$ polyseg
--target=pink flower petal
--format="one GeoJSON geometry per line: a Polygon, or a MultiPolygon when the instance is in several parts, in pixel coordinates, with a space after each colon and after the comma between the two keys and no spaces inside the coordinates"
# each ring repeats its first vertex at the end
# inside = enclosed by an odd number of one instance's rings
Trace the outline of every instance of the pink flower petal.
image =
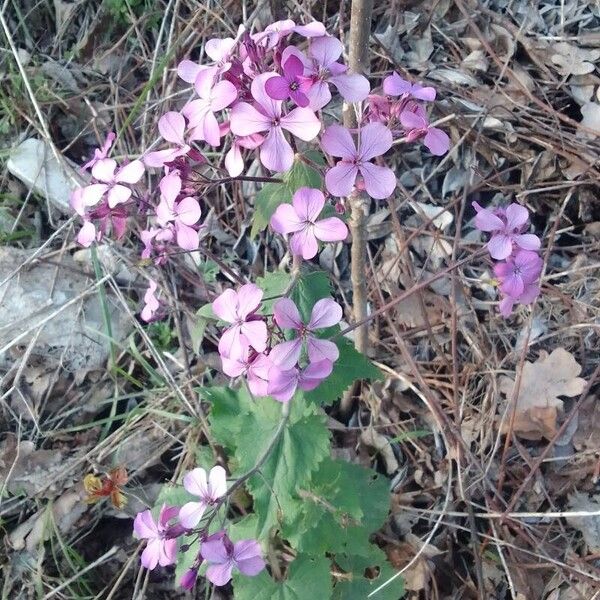
{"type": "Polygon", "coordinates": [[[333,76],[329,78],[329,82],[335,86],[342,97],[348,102],[360,102],[367,98],[370,91],[370,85],[367,78],[360,74],[345,74],[333,76]]]}
{"type": "Polygon", "coordinates": [[[318,134],[321,128],[321,122],[310,108],[297,107],[284,116],[280,119],[281,127],[291,132],[296,137],[304,141],[309,141],[315,138],[318,134]]]}
{"type": "Polygon", "coordinates": [[[174,144],[184,145],[185,119],[179,112],[169,111],[160,118],[158,124],[159,133],[165,140],[174,144]]]}
{"type": "Polygon", "coordinates": [[[241,102],[235,105],[232,109],[230,119],[231,132],[237,136],[248,136],[256,133],[270,130],[271,126],[271,119],[260,112],[250,104],[241,102]]]}
{"type": "Polygon", "coordinates": [[[210,497],[214,500],[220,498],[225,495],[227,491],[226,472],[223,466],[217,465],[210,470],[208,481],[208,488],[210,497]]]}
{"type": "Polygon", "coordinates": [[[239,144],[233,143],[230,148],[225,157],[225,167],[230,177],[237,177],[241,175],[244,169],[244,161],[240,149],[239,144]]]}
{"type": "Polygon", "coordinates": [[[260,148],[260,158],[263,165],[270,170],[275,172],[282,173],[288,171],[293,165],[294,154],[290,145],[284,137],[281,127],[276,126],[270,129],[263,143],[260,148]]]}
{"type": "Polygon", "coordinates": [[[204,468],[197,467],[185,474],[183,481],[183,485],[186,491],[195,496],[203,498],[208,495],[208,485],[207,474],[204,468]]]}
{"type": "Polygon", "coordinates": [[[237,293],[229,287],[212,302],[212,310],[222,320],[229,323],[234,323],[237,319],[237,293]]]}
{"type": "Polygon", "coordinates": [[[442,156],[448,152],[450,144],[450,137],[442,130],[435,127],[430,127],[427,132],[423,141],[425,145],[431,152],[434,156],[442,156]]]}
{"type": "Polygon", "coordinates": [[[310,321],[306,327],[311,331],[331,327],[339,323],[343,315],[342,307],[336,302],[330,298],[323,298],[315,303],[312,309],[310,321]]]}
{"type": "Polygon", "coordinates": [[[217,564],[213,564],[208,567],[206,573],[207,579],[216,586],[224,586],[231,580],[233,563],[229,562],[230,563],[217,564]]]}
{"type": "Polygon", "coordinates": [[[410,82],[404,79],[397,73],[393,72],[390,76],[386,77],[383,82],[383,87],[384,93],[390,96],[399,96],[405,94],[410,93],[412,86],[410,82]]]}
{"type": "Polygon", "coordinates": [[[339,157],[348,160],[353,160],[358,154],[354,141],[348,129],[339,125],[332,125],[325,130],[321,138],[321,145],[324,151],[330,155],[335,157],[339,157]]]}
{"type": "Polygon", "coordinates": [[[339,350],[336,344],[329,340],[321,339],[311,336],[309,336],[307,340],[307,349],[309,360],[313,363],[325,360],[331,361],[331,363],[335,362],[339,356],[339,350]]]}
{"type": "Polygon", "coordinates": [[[275,100],[268,95],[265,89],[266,82],[271,78],[278,76],[275,73],[269,72],[257,76],[253,81],[251,85],[251,92],[252,96],[270,118],[279,118],[281,115],[281,110],[282,102],[279,100],[275,100]]]}
{"type": "Polygon", "coordinates": [[[488,209],[479,208],[479,209],[475,217],[475,225],[478,230],[485,232],[500,231],[504,229],[504,223],[501,218],[488,209]]]}
{"type": "Polygon", "coordinates": [[[201,544],[200,553],[204,559],[210,562],[219,564],[224,563],[229,563],[231,558],[225,545],[222,537],[215,536],[215,538],[211,539],[212,536],[201,544]]]}
{"type": "Polygon", "coordinates": [[[377,122],[372,122],[362,127],[360,131],[360,136],[359,151],[360,159],[364,161],[368,161],[375,157],[382,155],[390,149],[392,145],[393,139],[391,131],[381,123],[377,122]]]}
{"type": "Polygon", "coordinates": [[[88,248],[96,239],[96,229],[93,223],[89,221],[85,221],[77,236],[77,242],[82,246],[88,248]]]}
{"type": "Polygon", "coordinates": [[[393,172],[389,167],[379,166],[372,163],[362,163],[359,170],[363,178],[366,191],[368,195],[375,199],[383,199],[387,198],[393,194],[396,186],[396,178],[393,172]]]}
{"type": "Polygon", "coordinates": [[[244,336],[250,345],[258,352],[262,352],[266,349],[268,334],[265,322],[261,320],[255,320],[251,321],[247,321],[241,325],[240,333],[244,336]]]}
{"type": "Polygon", "coordinates": [[[410,130],[417,129],[417,130],[426,128],[429,125],[425,118],[411,110],[406,110],[401,113],[400,118],[401,123],[405,129],[410,130]]]}
{"type": "Polygon", "coordinates": [[[508,231],[520,230],[527,222],[529,218],[529,213],[527,208],[515,203],[511,203],[506,209],[506,217],[507,223],[506,227],[508,231]]]}
{"type": "Polygon", "coordinates": [[[327,83],[321,80],[314,83],[307,93],[307,96],[309,100],[309,107],[313,110],[319,110],[328,104],[332,97],[331,92],[327,83]]]}
{"type": "Polygon", "coordinates": [[[196,527],[201,520],[206,510],[207,506],[204,502],[189,502],[182,506],[179,513],[179,521],[184,528],[189,529],[196,527]]]}
{"type": "Polygon", "coordinates": [[[264,292],[259,287],[254,284],[249,283],[241,286],[237,293],[237,305],[238,307],[237,312],[238,318],[245,319],[259,308],[264,292]]]}
{"type": "Polygon", "coordinates": [[[134,184],[138,182],[142,177],[145,171],[143,162],[139,160],[134,160],[118,170],[115,177],[115,182],[134,184]]]}
{"type": "Polygon", "coordinates": [[[333,363],[328,360],[322,360],[320,361],[311,363],[300,373],[299,380],[299,387],[305,391],[311,391],[320,385],[320,383],[330,375],[333,369],[333,363]]]}
{"type": "Polygon", "coordinates": [[[184,224],[190,226],[194,225],[201,219],[201,209],[196,199],[189,197],[185,197],[177,205],[176,210],[179,220],[184,224]]]}
{"type": "Polygon", "coordinates": [[[193,84],[199,72],[207,68],[206,66],[200,65],[192,61],[188,60],[184,60],[179,63],[177,68],[177,72],[179,77],[188,83],[193,84]]]}
{"type": "Polygon", "coordinates": [[[210,107],[212,111],[218,111],[224,109],[235,101],[238,97],[238,92],[236,87],[230,81],[222,80],[213,87],[211,93],[211,100],[210,107]]]}
{"type": "Polygon", "coordinates": [[[302,342],[300,338],[296,338],[296,339],[278,344],[272,349],[269,355],[272,364],[281,370],[286,371],[294,368],[297,364],[301,354],[302,342]]]}
{"type": "Polygon", "coordinates": [[[219,62],[228,57],[237,42],[232,38],[228,37],[226,38],[213,38],[207,41],[204,47],[206,53],[214,62],[219,62]]]}
{"type": "Polygon", "coordinates": [[[92,168],[92,176],[96,179],[104,183],[111,183],[114,179],[114,173],[117,167],[117,162],[113,159],[105,158],[96,162],[92,168]]]}
{"type": "Polygon", "coordinates": [[[178,246],[184,250],[191,251],[198,249],[199,245],[199,236],[196,230],[180,222],[176,222],[175,226],[176,232],[176,241],[178,246]]]}
{"type": "Polygon", "coordinates": [[[340,219],[336,217],[331,217],[329,218],[323,219],[316,222],[313,228],[313,232],[316,238],[324,242],[333,242],[342,241],[346,239],[348,235],[348,229],[345,223],[340,219]]]}
{"type": "Polygon", "coordinates": [[[497,260],[504,260],[511,255],[513,248],[512,240],[507,235],[498,233],[492,236],[488,242],[487,247],[491,257],[497,260]]]}
{"type": "Polygon", "coordinates": [[[273,310],[275,322],[283,329],[291,329],[300,330],[303,326],[302,318],[296,305],[290,298],[280,298],[274,305],[273,310]]]}
{"type": "Polygon", "coordinates": [[[219,146],[220,142],[220,131],[219,124],[215,116],[212,112],[208,112],[205,117],[202,123],[202,138],[209,144],[213,146],[219,146]]]}
{"type": "Polygon", "coordinates": [[[525,250],[530,250],[534,251],[539,249],[541,246],[541,242],[539,237],[533,234],[521,234],[514,237],[515,243],[521,248],[525,250]]]}
{"type": "Polygon", "coordinates": [[[298,380],[299,374],[296,368],[284,371],[275,366],[270,370],[269,375],[268,394],[280,402],[287,403],[293,396],[298,386],[298,380]]]}
{"type": "Polygon", "coordinates": [[[145,510],[138,513],[134,520],[134,532],[137,537],[141,539],[150,539],[156,537],[158,534],[157,524],[155,523],[150,510],[145,510]]]}
{"type": "Polygon", "coordinates": [[[325,198],[322,192],[316,188],[300,187],[294,194],[292,200],[293,207],[298,216],[299,220],[305,222],[315,222],[322,211],[325,204],[325,198]]]}
{"type": "Polygon", "coordinates": [[[148,569],[153,570],[158,565],[161,549],[161,540],[157,538],[149,541],[141,556],[141,565],[148,569]]]}
{"type": "Polygon", "coordinates": [[[111,208],[113,208],[120,204],[127,202],[131,196],[132,192],[130,188],[120,185],[115,185],[109,189],[107,197],[108,205],[111,208]]]}
{"type": "Polygon", "coordinates": [[[300,256],[305,260],[309,260],[315,257],[318,252],[318,243],[313,231],[313,227],[306,227],[305,229],[293,234],[290,240],[290,249],[293,255],[300,256]]]}
{"type": "Polygon", "coordinates": [[[355,184],[356,178],[358,174],[358,168],[352,163],[340,161],[337,165],[326,172],[325,181],[328,192],[335,196],[339,196],[344,197],[350,194],[355,184]]]}
{"type": "Polygon", "coordinates": [[[177,557],[177,540],[173,538],[174,539],[168,539],[162,540],[162,543],[160,547],[159,561],[159,565],[163,567],[171,565],[176,563],[177,557]]]}
{"type": "Polygon", "coordinates": [[[285,235],[302,230],[306,225],[298,215],[295,208],[290,204],[284,203],[278,206],[270,221],[270,224],[274,231],[282,235],[285,235]]]}
{"type": "Polygon", "coordinates": [[[322,67],[326,68],[333,63],[336,62],[341,55],[343,50],[343,44],[337,38],[330,36],[325,36],[312,40],[310,44],[309,53],[312,58],[322,67]]]}
{"type": "Polygon", "coordinates": [[[268,95],[272,98],[278,100],[285,100],[289,96],[290,90],[289,82],[285,78],[280,76],[270,78],[265,85],[265,89],[268,95]]]}

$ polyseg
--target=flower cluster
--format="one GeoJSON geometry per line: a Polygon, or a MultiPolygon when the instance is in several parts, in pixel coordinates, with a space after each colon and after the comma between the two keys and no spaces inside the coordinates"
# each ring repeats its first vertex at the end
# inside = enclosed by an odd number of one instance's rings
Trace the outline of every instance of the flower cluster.
{"type": "MultiPolygon", "coordinates": [[[[261,164],[270,172],[283,173],[291,169],[299,145],[314,141],[326,155],[328,166],[317,166],[324,175],[326,192],[335,197],[349,196],[354,190],[364,191],[374,199],[384,199],[393,194],[397,176],[381,159],[398,137],[410,142],[421,138],[434,154],[443,154],[449,147],[448,135],[429,124],[423,103],[434,100],[435,89],[409,83],[395,73],[383,80],[383,93],[370,95],[370,82],[362,74],[350,73],[342,61],[343,44],[327,33],[323,24],[315,21],[302,26],[288,19],[271,24],[262,32],[250,33],[241,26],[235,38],[209,39],[204,50],[211,62],[202,65],[183,59],[176,69],[181,80],[192,85],[196,95],[179,110],[169,110],[158,119],[159,143],[134,160],[125,160],[119,165],[109,156],[116,137],[112,132],[83,169],[91,169],[91,183],[72,192],[71,207],[84,219],[77,241],[87,247],[111,231],[117,239],[125,234],[128,223],[139,224],[138,234],[142,243],[141,258],[162,266],[174,252],[199,250],[202,208],[210,191],[224,181],[244,177],[246,155],[256,153],[261,164]],[[353,103],[360,122],[356,130],[325,122],[323,110],[331,101],[335,89],[346,103],[353,103]],[[158,184],[147,190],[140,184],[146,170],[160,173],[158,184]],[[203,153],[207,148],[213,156],[215,147],[223,149],[223,164],[211,163],[203,153]],[[225,169],[230,178],[220,177],[225,169]]],[[[309,260],[318,253],[318,241],[341,241],[348,235],[341,218],[318,218],[328,200],[320,189],[295,196],[292,205],[283,204],[270,221],[274,230],[290,237],[291,252],[309,260]]],[[[156,315],[156,309],[148,309],[145,314],[156,315]]]]}
{"type": "Polygon", "coordinates": [[[505,317],[510,316],[516,303],[527,305],[534,302],[540,291],[539,279],[543,265],[543,261],[537,252],[542,244],[535,234],[525,233],[529,224],[529,214],[527,208],[513,202],[505,208],[485,209],[473,201],[473,206],[477,212],[474,225],[481,231],[491,233],[487,246],[490,256],[498,262],[494,267],[494,271],[502,297],[499,304],[500,313],[505,317]]]}
{"type": "Polygon", "coordinates": [[[224,529],[209,535],[208,528],[227,493],[226,473],[223,467],[217,465],[211,469],[209,475],[203,468],[195,468],[184,476],[183,483],[184,489],[199,500],[186,503],[180,508],[163,504],[156,520],[149,509],[138,513],[134,521],[134,533],[138,538],[146,540],[146,546],[141,555],[141,562],[144,567],[151,570],[159,566],[168,566],[176,563],[180,538],[200,539],[200,548],[191,568],[184,573],[179,585],[190,590],[195,584],[199,569],[203,562],[207,563],[206,578],[216,586],[223,586],[230,581],[234,568],[245,575],[253,576],[261,572],[265,566],[260,547],[256,540],[248,539],[232,543],[224,529]],[[213,511],[203,525],[199,527],[208,509],[213,511]]]}
{"type": "Polygon", "coordinates": [[[254,284],[245,284],[236,292],[230,289],[223,292],[212,304],[213,311],[221,320],[231,325],[221,335],[218,347],[224,373],[231,377],[244,377],[252,394],[258,397],[270,396],[281,402],[288,402],[298,388],[305,391],[313,390],[332,373],[334,363],[338,358],[339,352],[335,342],[315,336],[315,332],[337,325],[342,317],[342,307],[329,297],[315,302],[308,322],[304,322],[295,303],[290,298],[280,298],[274,305],[271,323],[259,313],[264,292],[254,284]]]}

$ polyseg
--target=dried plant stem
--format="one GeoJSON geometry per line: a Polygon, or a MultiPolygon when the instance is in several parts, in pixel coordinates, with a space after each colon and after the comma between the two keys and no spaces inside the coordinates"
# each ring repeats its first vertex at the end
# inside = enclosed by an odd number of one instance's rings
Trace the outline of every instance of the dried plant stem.
{"type": "MultiPolygon", "coordinates": [[[[355,192],[348,199],[351,214],[349,223],[352,236],[351,259],[351,273],[353,314],[355,323],[363,323],[355,330],[355,346],[358,351],[366,354],[369,346],[367,312],[368,298],[366,281],[367,267],[367,241],[365,233],[365,225],[369,207],[369,200],[363,193],[355,192]]],[[[369,39],[373,4],[373,0],[352,0],[351,9],[349,44],[349,68],[351,72],[368,74],[369,68],[369,39]]],[[[344,125],[349,128],[357,128],[357,118],[352,106],[348,106],[344,113],[344,125]]],[[[340,409],[343,414],[348,414],[351,410],[353,399],[352,390],[342,398],[340,409]]]]}

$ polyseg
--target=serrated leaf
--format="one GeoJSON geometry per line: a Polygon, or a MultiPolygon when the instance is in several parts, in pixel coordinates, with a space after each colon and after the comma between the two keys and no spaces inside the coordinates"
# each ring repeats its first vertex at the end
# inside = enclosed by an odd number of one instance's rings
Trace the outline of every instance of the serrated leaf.
{"type": "MultiPolygon", "coordinates": [[[[323,416],[307,412],[305,402],[301,394],[297,394],[292,401],[289,420],[259,473],[249,478],[247,486],[254,500],[254,509],[258,518],[256,537],[263,538],[267,535],[271,527],[281,522],[284,515],[292,515],[295,508],[294,496],[298,485],[304,485],[318,465],[329,453],[329,435],[323,416]]],[[[280,404],[270,399],[264,399],[254,405],[256,409],[245,418],[238,437],[236,456],[241,472],[246,472],[254,467],[273,439],[281,419],[280,404]]]]}
{"type": "Polygon", "coordinates": [[[330,561],[324,557],[310,557],[302,555],[298,555],[289,567],[287,579],[282,582],[276,582],[264,571],[257,576],[251,578],[238,574],[234,578],[234,600],[303,600],[307,599],[330,600],[332,591],[332,585],[330,573],[330,561]]]}
{"type": "Polygon", "coordinates": [[[334,365],[332,374],[313,391],[305,392],[305,397],[307,401],[315,404],[329,406],[342,397],[344,393],[355,381],[364,379],[377,380],[382,379],[382,373],[367,357],[357,351],[351,341],[343,337],[335,340],[340,353],[339,358],[334,365]]]}
{"type": "MultiPolygon", "coordinates": [[[[297,156],[292,167],[283,177],[283,183],[266,183],[256,194],[251,237],[255,237],[258,233],[267,227],[272,216],[279,205],[285,202],[291,202],[293,195],[298,188],[305,186],[320,189],[322,188],[322,179],[320,173],[315,168],[303,161],[301,157],[297,156]]],[[[322,157],[313,151],[305,154],[314,162],[322,162],[322,157]]]]}
{"type": "Polygon", "coordinates": [[[318,300],[331,297],[331,284],[327,274],[323,271],[313,271],[315,272],[304,273],[299,277],[289,297],[294,301],[305,323],[309,321],[313,306],[318,300]]]}
{"type": "Polygon", "coordinates": [[[288,514],[293,515],[295,512],[298,517],[287,519],[282,533],[292,546],[302,552],[309,554],[321,555],[327,552],[334,553],[344,553],[350,555],[368,556],[370,551],[369,536],[383,524],[387,516],[389,507],[389,492],[387,480],[373,471],[352,463],[328,458],[321,462],[308,485],[298,486],[297,495],[300,498],[288,514]]]}

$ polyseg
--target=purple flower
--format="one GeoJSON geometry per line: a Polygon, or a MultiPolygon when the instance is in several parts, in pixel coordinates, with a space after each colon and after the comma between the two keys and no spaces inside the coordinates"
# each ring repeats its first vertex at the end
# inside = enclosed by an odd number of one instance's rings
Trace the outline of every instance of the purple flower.
{"type": "Polygon", "coordinates": [[[179,584],[183,589],[187,590],[191,590],[194,586],[196,582],[198,574],[198,570],[194,568],[189,568],[191,569],[186,570],[182,576],[180,580],[179,584]]]}
{"type": "Polygon", "coordinates": [[[274,366],[270,369],[269,373],[268,394],[278,401],[285,403],[291,399],[298,387],[305,391],[310,391],[314,389],[333,372],[333,361],[326,359],[315,362],[309,363],[303,370],[296,367],[289,369],[282,369],[278,366],[274,366]]]}
{"type": "Polygon", "coordinates": [[[525,250],[518,250],[515,255],[510,257],[504,262],[496,264],[494,268],[494,274],[499,279],[501,292],[515,300],[518,300],[529,284],[533,284],[538,278],[541,272],[543,261],[536,252],[525,250]]]}
{"type": "Polygon", "coordinates": [[[214,38],[207,41],[204,46],[204,50],[207,56],[214,61],[215,65],[201,65],[189,60],[184,60],[179,63],[177,70],[178,76],[188,83],[194,84],[200,74],[212,82],[214,78],[230,69],[231,65],[229,59],[233,50],[238,41],[231,38],[214,38]]]}
{"type": "Polygon", "coordinates": [[[284,50],[282,59],[286,60],[288,56],[296,56],[304,65],[304,79],[308,80],[310,85],[307,95],[310,102],[310,107],[314,110],[318,110],[324,107],[332,98],[329,84],[333,84],[338,90],[341,96],[348,102],[359,102],[366,98],[370,90],[370,86],[367,78],[359,74],[347,74],[347,67],[338,61],[343,51],[343,45],[338,39],[328,36],[323,36],[312,40],[308,51],[309,59],[297,48],[290,46],[284,50]]]}
{"type": "Polygon", "coordinates": [[[283,75],[272,77],[265,82],[265,92],[272,98],[278,100],[285,100],[289,97],[298,107],[305,107],[309,105],[309,100],[306,94],[312,85],[310,81],[301,77],[304,72],[304,67],[301,60],[292,54],[285,62],[282,67],[283,75]]]}
{"type": "Polygon", "coordinates": [[[252,135],[241,137],[235,137],[233,138],[230,150],[226,154],[224,163],[230,177],[236,177],[242,174],[244,167],[244,163],[241,151],[241,148],[250,149],[255,149],[263,143],[264,137],[259,134],[252,134],[252,135]]]}
{"type": "Polygon", "coordinates": [[[294,21],[290,19],[286,19],[270,24],[261,32],[253,35],[252,38],[256,43],[269,49],[274,48],[281,40],[286,38],[289,34],[296,33],[307,38],[326,36],[327,32],[322,22],[314,21],[305,25],[296,25],[294,21]]]}
{"type": "Polygon", "coordinates": [[[244,575],[255,576],[265,568],[265,562],[262,557],[262,553],[258,542],[252,539],[242,540],[234,544],[223,531],[218,534],[214,534],[201,544],[200,553],[209,564],[206,574],[207,579],[217,586],[226,585],[231,579],[234,568],[244,575]]]}
{"type": "Polygon", "coordinates": [[[524,250],[538,250],[541,244],[540,239],[533,234],[522,234],[528,223],[529,216],[528,209],[514,202],[504,209],[491,210],[482,208],[478,203],[472,202],[473,206],[476,210],[475,225],[479,230],[493,233],[487,245],[488,250],[492,258],[499,260],[506,259],[513,251],[513,244],[524,250]]]}
{"type": "Polygon", "coordinates": [[[339,358],[339,351],[335,343],[329,340],[316,338],[313,334],[316,330],[331,327],[339,323],[343,314],[342,307],[329,297],[317,301],[313,307],[308,324],[303,322],[298,309],[293,301],[288,298],[282,298],[274,304],[274,320],[280,328],[296,330],[297,335],[295,339],[278,344],[271,350],[269,357],[276,366],[283,370],[289,370],[296,366],[301,354],[303,343],[306,342],[309,362],[314,363],[325,359],[333,363],[339,358]]]}
{"type": "Polygon", "coordinates": [[[516,299],[508,295],[504,296],[499,303],[499,311],[503,317],[508,318],[512,312],[515,304],[520,303],[518,304],[528,305],[533,303],[539,295],[540,291],[540,287],[539,282],[536,281],[525,285],[525,288],[522,294],[516,299]]]}
{"type": "Polygon", "coordinates": [[[173,111],[169,111],[160,118],[158,124],[159,132],[163,139],[173,144],[173,147],[148,153],[143,159],[145,164],[150,167],[161,167],[166,163],[173,161],[177,157],[186,155],[191,151],[191,146],[187,144],[184,136],[186,127],[185,119],[180,113],[173,111]]]}
{"type": "Polygon", "coordinates": [[[394,72],[390,76],[386,77],[383,82],[383,89],[385,94],[395,97],[400,96],[407,98],[411,97],[415,99],[426,101],[434,101],[436,97],[436,90],[432,87],[426,87],[413,83],[403,79],[398,73],[394,72]]]}
{"type": "Polygon", "coordinates": [[[229,357],[221,356],[223,372],[230,377],[237,377],[244,375],[247,379],[248,386],[251,392],[254,396],[261,397],[268,395],[267,389],[269,377],[269,371],[272,366],[271,360],[264,354],[253,351],[250,346],[246,346],[242,353],[237,356],[229,357]]]}
{"type": "Polygon", "coordinates": [[[308,142],[316,137],[321,127],[321,123],[312,110],[307,108],[297,107],[287,114],[282,114],[282,100],[275,100],[266,93],[265,86],[268,80],[278,75],[271,73],[265,73],[256,77],[251,85],[252,96],[256,102],[255,106],[244,102],[236,104],[231,111],[230,124],[232,133],[237,136],[246,136],[266,131],[267,135],[260,147],[260,158],[263,165],[272,171],[281,172],[289,170],[293,163],[294,153],[283,133],[284,129],[300,139],[308,142]]]}
{"type": "Polygon", "coordinates": [[[280,205],[273,215],[270,222],[273,229],[282,235],[293,234],[290,241],[290,247],[293,254],[301,256],[305,259],[311,259],[318,253],[318,240],[329,242],[342,241],[348,236],[348,229],[342,220],[337,217],[333,217],[317,220],[325,204],[325,198],[321,190],[305,187],[297,189],[292,199],[292,204],[285,203],[280,205]]]}
{"type": "Polygon", "coordinates": [[[191,494],[200,498],[198,502],[189,502],[182,506],[179,512],[179,519],[182,526],[187,529],[192,529],[199,523],[206,509],[217,502],[219,498],[225,495],[227,490],[225,469],[219,465],[212,468],[207,479],[207,472],[202,468],[196,468],[186,474],[183,479],[184,488],[191,494]]]}
{"type": "Polygon", "coordinates": [[[218,346],[220,355],[229,358],[239,357],[247,346],[251,346],[258,352],[262,352],[266,349],[267,339],[267,328],[265,322],[255,314],[259,307],[263,296],[263,291],[254,284],[245,284],[236,292],[231,289],[227,289],[213,301],[212,306],[214,313],[222,320],[232,324],[222,335],[218,346]]]}
{"type": "Polygon", "coordinates": [[[182,182],[178,172],[173,171],[161,179],[159,185],[161,192],[161,200],[156,209],[157,222],[163,228],[170,223],[174,223],[177,244],[184,250],[194,250],[198,248],[199,244],[198,232],[193,227],[199,220],[201,216],[201,210],[197,200],[187,197],[177,200],[182,188],[182,182]]]}
{"type": "Polygon", "coordinates": [[[238,94],[236,87],[229,81],[223,80],[213,85],[213,78],[198,76],[195,82],[195,88],[199,98],[188,103],[181,112],[189,120],[189,128],[191,129],[190,140],[203,140],[213,146],[218,146],[220,142],[220,131],[219,124],[215,116],[215,112],[222,110],[237,100],[238,94]]]}
{"type": "Polygon", "coordinates": [[[94,150],[94,154],[92,158],[86,163],[81,167],[81,171],[85,171],[89,168],[91,168],[99,161],[107,157],[113,143],[116,138],[116,134],[113,132],[109,132],[102,147],[94,150]]]}
{"type": "Polygon", "coordinates": [[[359,174],[362,178],[362,184],[368,195],[376,199],[385,199],[393,193],[396,185],[396,177],[390,168],[373,164],[370,160],[385,153],[392,145],[393,138],[391,133],[385,126],[380,123],[373,122],[363,126],[359,132],[359,143],[357,149],[349,130],[339,125],[333,125],[327,128],[323,134],[321,142],[322,147],[329,155],[342,158],[333,168],[327,171],[325,179],[327,190],[335,196],[349,196],[359,174]]]}
{"type": "Polygon", "coordinates": [[[177,543],[175,536],[169,537],[170,529],[167,523],[178,515],[178,507],[163,505],[156,523],[150,510],[146,510],[137,514],[134,521],[134,533],[139,538],[148,540],[146,547],[142,553],[141,558],[141,564],[146,568],[150,570],[154,569],[157,565],[164,566],[170,565],[176,563],[177,543]]]}
{"type": "Polygon", "coordinates": [[[425,145],[435,156],[440,156],[448,152],[450,139],[444,131],[438,128],[430,126],[425,110],[422,106],[414,104],[400,113],[400,122],[405,129],[408,141],[413,141],[422,138],[425,145]]]}

